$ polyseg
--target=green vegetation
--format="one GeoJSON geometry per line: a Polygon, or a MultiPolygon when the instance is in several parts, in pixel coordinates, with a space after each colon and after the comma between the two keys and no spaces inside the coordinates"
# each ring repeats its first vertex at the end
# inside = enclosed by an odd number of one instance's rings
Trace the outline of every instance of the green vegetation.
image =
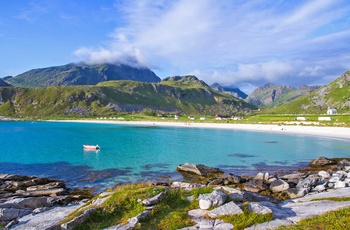
{"type": "Polygon", "coordinates": [[[315,91],[311,93],[297,98],[291,101],[273,109],[265,110],[264,113],[269,114],[295,114],[293,113],[302,114],[325,114],[328,107],[336,108],[338,111],[338,113],[349,113],[350,109],[350,103],[349,99],[350,91],[350,71],[343,73],[343,75],[327,85],[322,87],[315,91]]]}
{"type": "Polygon", "coordinates": [[[342,230],[347,229],[349,228],[350,218],[350,207],[349,207],[338,210],[329,212],[328,212],[320,216],[317,216],[312,218],[301,220],[298,224],[289,226],[282,226],[277,229],[278,230],[307,230],[312,229],[327,230],[342,230]]]}
{"type": "Polygon", "coordinates": [[[311,201],[315,201],[326,200],[340,202],[346,201],[350,201],[350,197],[331,197],[327,198],[316,198],[311,200],[311,201]]]}
{"type": "Polygon", "coordinates": [[[197,115],[201,114],[214,115],[218,113],[227,115],[239,112],[243,113],[255,107],[229,95],[213,90],[199,81],[191,76],[180,78],[179,82],[167,81],[159,83],[148,83],[132,81],[109,81],[100,83],[95,86],[56,86],[36,88],[0,87],[0,116],[7,116],[21,118],[39,118],[44,119],[51,118],[94,118],[102,116],[114,116],[119,115],[143,113],[147,115],[154,115],[160,113],[171,114],[173,115],[177,113],[191,115],[197,115]]]}
{"type": "Polygon", "coordinates": [[[56,86],[79,85],[95,85],[100,82],[114,80],[130,80],[146,82],[159,82],[160,78],[155,75],[152,71],[147,68],[135,68],[124,65],[103,64],[93,65],[89,65],[81,63],[76,64],[70,64],[46,68],[34,69],[26,72],[15,77],[5,78],[6,82],[14,86],[21,87],[39,87],[56,86]]]}
{"type": "MultiPolygon", "coordinates": [[[[74,229],[101,229],[109,226],[121,224],[126,224],[128,219],[142,213],[145,208],[140,201],[141,200],[152,197],[165,190],[164,188],[148,184],[143,183],[139,184],[133,184],[121,186],[114,190],[112,196],[105,201],[102,206],[83,223],[74,229]]],[[[169,190],[166,195],[162,200],[150,213],[149,217],[141,221],[136,229],[177,229],[196,225],[190,219],[187,214],[189,210],[195,209],[199,208],[197,199],[200,194],[209,193],[213,191],[213,187],[206,187],[191,190],[173,189],[169,190]],[[194,197],[190,202],[186,197],[194,197]]],[[[227,216],[220,218],[235,225],[234,229],[243,229],[251,225],[272,220],[272,215],[260,215],[252,213],[247,209],[247,205],[243,205],[244,214],[239,215],[227,216]]],[[[71,214],[68,219],[72,219],[84,211],[84,208],[80,212],[71,214]]],[[[92,203],[90,201],[88,205],[92,203]]]]}

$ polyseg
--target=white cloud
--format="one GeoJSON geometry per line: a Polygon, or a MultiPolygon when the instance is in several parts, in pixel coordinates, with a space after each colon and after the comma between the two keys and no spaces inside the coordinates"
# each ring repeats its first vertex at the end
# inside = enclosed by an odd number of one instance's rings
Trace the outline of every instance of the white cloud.
{"type": "Polygon", "coordinates": [[[294,84],[305,84],[315,82],[315,77],[328,78],[333,72],[339,74],[349,66],[344,65],[345,61],[340,59],[343,53],[349,53],[350,48],[347,44],[350,39],[349,24],[344,22],[350,13],[350,4],[345,0],[301,1],[285,1],[279,2],[258,0],[250,1],[179,0],[175,1],[159,0],[139,0],[137,1],[118,1],[115,5],[122,26],[115,28],[111,35],[111,40],[107,46],[88,48],[81,48],[74,53],[80,57],[84,57],[91,62],[102,62],[102,61],[131,63],[155,67],[161,77],[193,73],[210,83],[217,82],[225,85],[256,84],[271,82],[282,82],[294,84]]]}

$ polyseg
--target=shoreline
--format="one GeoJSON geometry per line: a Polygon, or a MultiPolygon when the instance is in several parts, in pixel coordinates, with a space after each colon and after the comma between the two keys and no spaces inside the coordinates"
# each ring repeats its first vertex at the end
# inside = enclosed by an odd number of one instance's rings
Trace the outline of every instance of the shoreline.
{"type": "Polygon", "coordinates": [[[194,128],[237,130],[253,132],[261,132],[275,134],[303,135],[311,136],[320,137],[350,141],[350,128],[344,127],[324,127],[312,126],[290,125],[264,124],[236,124],[214,123],[179,122],[155,121],[134,121],[94,120],[46,120],[49,122],[67,122],[86,123],[105,124],[128,125],[152,126],[167,127],[194,128]]]}

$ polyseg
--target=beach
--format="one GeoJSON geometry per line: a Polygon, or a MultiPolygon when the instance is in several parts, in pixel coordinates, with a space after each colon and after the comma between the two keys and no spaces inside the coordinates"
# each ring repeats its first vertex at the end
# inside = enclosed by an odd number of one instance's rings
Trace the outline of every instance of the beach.
{"type": "Polygon", "coordinates": [[[279,134],[302,135],[306,135],[317,136],[326,138],[330,138],[341,139],[350,141],[350,128],[344,127],[332,127],[318,126],[292,125],[270,124],[238,124],[216,123],[208,123],[186,122],[176,122],[166,121],[162,122],[158,121],[127,121],[105,120],[51,120],[49,121],[62,122],[75,122],[90,123],[113,124],[136,125],[147,126],[174,127],[201,128],[222,129],[226,129],[247,131],[256,132],[275,133],[279,134]]]}

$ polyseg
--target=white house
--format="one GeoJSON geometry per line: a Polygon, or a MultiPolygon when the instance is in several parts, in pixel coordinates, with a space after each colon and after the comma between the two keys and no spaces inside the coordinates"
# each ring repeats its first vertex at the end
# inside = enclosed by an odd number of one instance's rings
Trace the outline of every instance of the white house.
{"type": "Polygon", "coordinates": [[[337,110],[334,108],[328,108],[327,113],[329,115],[337,114],[337,110]]]}

